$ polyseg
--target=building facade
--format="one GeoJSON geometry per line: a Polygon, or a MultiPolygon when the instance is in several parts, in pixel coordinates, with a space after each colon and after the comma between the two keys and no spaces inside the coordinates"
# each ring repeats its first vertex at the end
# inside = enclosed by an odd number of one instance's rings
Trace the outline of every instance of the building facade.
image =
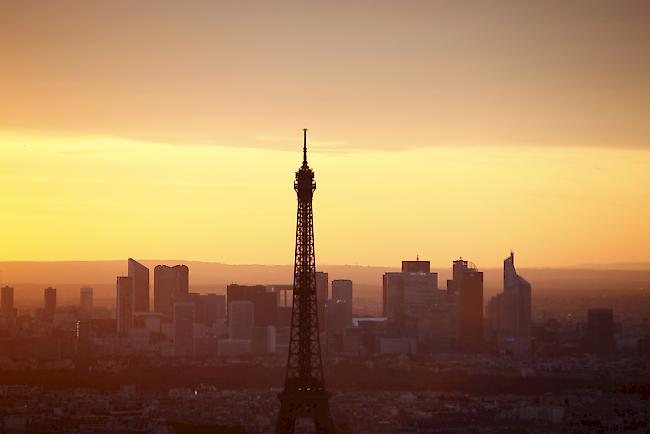
{"type": "Polygon", "coordinates": [[[80,290],[80,310],[83,317],[89,317],[92,315],[93,307],[93,288],[89,287],[81,287],[80,290]]]}
{"type": "Polygon", "coordinates": [[[254,304],[250,301],[234,301],[229,303],[229,324],[229,338],[232,340],[248,340],[252,339],[252,332],[255,325],[255,309],[254,304]]]}
{"type": "Polygon", "coordinates": [[[57,289],[52,287],[44,288],[44,308],[43,313],[45,319],[51,321],[54,319],[54,315],[56,310],[57,302],[57,289]]]}
{"type": "Polygon", "coordinates": [[[437,303],[441,302],[444,297],[443,292],[438,289],[438,274],[430,271],[430,261],[415,261],[402,261],[402,272],[388,272],[383,275],[383,316],[387,318],[387,328],[390,335],[397,337],[407,337],[415,339],[426,346],[430,342],[432,333],[432,310],[437,303]]]}
{"type": "Polygon", "coordinates": [[[255,316],[255,326],[263,327],[264,326],[276,326],[278,322],[278,310],[279,292],[269,291],[265,285],[244,285],[232,284],[227,286],[228,316],[230,322],[230,309],[232,302],[247,301],[253,304],[255,316]]]}
{"type": "Polygon", "coordinates": [[[148,312],[150,309],[150,292],[149,269],[140,263],[130,257],[128,260],[128,276],[133,279],[133,286],[134,308],[134,312],[148,312]]]}
{"type": "Polygon", "coordinates": [[[477,352],[483,350],[484,335],[483,294],[483,273],[478,270],[475,265],[461,258],[453,262],[453,280],[447,283],[451,286],[447,290],[457,297],[457,315],[458,337],[457,343],[460,350],[470,352],[477,352]]]}
{"type": "Polygon", "coordinates": [[[174,353],[176,357],[192,357],[194,354],[194,334],[195,312],[195,304],[190,302],[175,302],[173,308],[173,329],[174,353]]]}
{"type": "Polygon", "coordinates": [[[172,267],[164,265],[157,265],[154,269],[154,311],[163,314],[163,321],[168,322],[173,321],[173,307],[174,303],[186,297],[189,292],[189,270],[187,266],[183,265],[176,265],[172,267]]]}
{"type": "Polygon", "coordinates": [[[117,333],[122,336],[127,336],[133,324],[133,278],[126,276],[118,276],[116,284],[116,309],[117,333]]]}
{"type": "Polygon", "coordinates": [[[504,269],[503,292],[498,294],[491,298],[486,307],[487,322],[490,328],[490,334],[494,345],[501,351],[505,351],[517,356],[523,356],[529,354],[531,347],[532,296],[530,283],[517,274],[514,263],[514,254],[504,260],[504,269]]]}

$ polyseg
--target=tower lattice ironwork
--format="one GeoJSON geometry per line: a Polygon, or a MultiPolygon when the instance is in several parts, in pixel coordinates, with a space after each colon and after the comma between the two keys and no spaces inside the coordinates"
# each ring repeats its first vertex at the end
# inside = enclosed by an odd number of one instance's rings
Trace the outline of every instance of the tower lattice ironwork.
{"type": "Polygon", "coordinates": [[[307,130],[304,128],[303,162],[295,176],[294,187],[298,198],[293,291],[293,300],[288,360],[284,390],[279,395],[281,405],[275,432],[277,434],[294,433],[296,428],[296,420],[302,418],[312,418],[317,433],[337,433],[329,408],[329,394],[325,388],[319,336],[319,332],[314,243],[312,199],[316,186],[313,172],[307,162],[307,130]]]}

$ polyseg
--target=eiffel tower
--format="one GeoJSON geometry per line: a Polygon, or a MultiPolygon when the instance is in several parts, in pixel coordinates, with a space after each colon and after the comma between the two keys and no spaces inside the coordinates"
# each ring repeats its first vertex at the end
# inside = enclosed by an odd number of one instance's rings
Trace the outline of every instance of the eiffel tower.
{"type": "Polygon", "coordinates": [[[329,405],[329,394],[325,389],[319,335],[313,224],[312,199],[316,186],[314,179],[314,173],[309,167],[307,161],[307,129],[304,129],[303,162],[295,176],[294,187],[298,198],[297,215],[292,312],[288,359],[284,390],[279,395],[281,405],[276,427],[275,434],[295,433],[297,419],[308,418],[313,419],[316,433],[339,433],[331,417],[329,405]]]}

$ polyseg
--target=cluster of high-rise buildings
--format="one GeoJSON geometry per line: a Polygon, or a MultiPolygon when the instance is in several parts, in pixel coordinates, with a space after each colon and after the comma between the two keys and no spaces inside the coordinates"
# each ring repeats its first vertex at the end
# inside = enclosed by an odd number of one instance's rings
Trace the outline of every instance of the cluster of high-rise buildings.
{"type": "Polygon", "coordinates": [[[437,273],[431,272],[429,261],[402,261],[402,272],[390,272],[383,275],[383,314],[386,319],[385,337],[379,339],[379,353],[428,351],[441,352],[453,351],[478,352],[486,350],[490,345],[520,355],[530,352],[531,334],[531,285],[515,272],[513,253],[504,262],[504,290],[489,301],[484,312],[484,286],[483,273],[472,263],[461,258],[452,262],[452,279],[447,281],[446,289],[439,288],[437,273]]]}
{"type": "MultiPolygon", "coordinates": [[[[189,291],[189,268],[184,265],[169,266],[159,265],[154,268],[154,280],[153,309],[149,310],[149,270],[133,259],[128,259],[128,275],[117,277],[116,290],[116,333],[127,341],[138,342],[146,346],[156,341],[161,352],[180,357],[205,356],[231,356],[272,354],[288,348],[291,319],[291,304],[287,296],[292,290],[292,285],[246,285],[232,284],[227,286],[226,295],[193,293],[189,291]],[[171,350],[164,351],[165,341],[173,343],[171,350]]],[[[320,329],[342,331],[344,327],[352,325],[352,282],[348,280],[339,280],[332,282],[332,298],[329,297],[329,282],[327,273],[319,272],[316,275],[320,329]]]]}
{"type": "Polygon", "coordinates": [[[176,356],[187,357],[196,355],[198,346],[207,344],[199,338],[207,339],[209,347],[210,338],[218,334],[218,323],[226,318],[225,296],[212,293],[204,294],[189,292],[189,268],[185,265],[157,265],[154,269],[154,282],[153,309],[150,309],[150,280],[149,269],[134,259],[128,258],[128,276],[118,276],[116,284],[116,330],[119,336],[132,341],[138,341],[148,346],[155,342],[167,340],[173,345],[165,351],[176,356]]]}
{"type": "MultiPolygon", "coordinates": [[[[20,343],[16,348],[32,348],[24,354],[58,354],[70,346],[53,341],[66,342],[65,330],[70,330],[77,339],[76,349],[87,354],[120,355],[138,353],[175,357],[198,357],[285,354],[289,346],[293,288],[292,284],[228,285],[224,294],[190,292],[189,269],[186,265],[156,265],[151,276],[148,268],[134,259],[128,259],[127,274],[116,278],[114,313],[94,305],[93,287],[80,287],[78,306],[57,306],[57,288],[48,287],[43,290],[43,304],[33,317],[18,316],[14,303],[14,288],[7,286],[0,289],[0,330],[14,330],[6,335],[20,343]]],[[[431,270],[429,260],[403,260],[401,271],[383,274],[382,316],[362,317],[355,315],[352,280],[330,280],[327,272],[316,272],[317,307],[322,351],[330,355],[359,355],[461,352],[498,352],[526,358],[533,351],[534,333],[531,315],[531,286],[516,270],[513,253],[503,261],[503,290],[485,301],[483,273],[472,263],[463,258],[453,261],[450,280],[441,286],[438,274],[431,270]]],[[[615,322],[612,309],[589,309],[584,323],[578,323],[576,332],[583,347],[590,352],[607,353],[614,349],[615,322]]],[[[5,352],[12,353],[11,344],[5,352]]]]}

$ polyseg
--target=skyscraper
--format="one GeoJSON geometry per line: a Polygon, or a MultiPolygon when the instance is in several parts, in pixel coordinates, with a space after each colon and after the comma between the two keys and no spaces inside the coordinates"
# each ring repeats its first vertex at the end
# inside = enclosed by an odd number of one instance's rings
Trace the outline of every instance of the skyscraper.
{"type": "Polygon", "coordinates": [[[531,285],[522,277],[517,274],[514,264],[514,253],[504,260],[504,291],[496,295],[489,301],[486,310],[488,320],[497,348],[508,351],[516,355],[523,355],[528,353],[530,349],[531,337],[531,285]]]}
{"type": "Polygon", "coordinates": [[[157,265],[154,270],[154,311],[163,314],[163,320],[167,321],[171,321],[173,317],[173,304],[187,296],[189,289],[189,270],[187,266],[183,265],[178,265],[171,267],[164,265],[157,265]]]}
{"type": "Polygon", "coordinates": [[[0,303],[0,307],[2,314],[6,317],[10,317],[14,316],[14,288],[7,286],[1,288],[0,303]]]}
{"type": "Polygon", "coordinates": [[[87,317],[91,315],[93,310],[93,288],[89,287],[81,287],[80,290],[80,308],[82,315],[87,317]]]}
{"type": "Polygon", "coordinates": [[[118,334],[124,336],[128,334],[128,330],[132,327],[133,323],[133,278],[126,276],[118,276],[116,283],[116,310],[117,330],[118,334]]]}
{"type": "Polygon", "coordinates": [[[325,314],[325,304],[329,298],[328,294],[329,284],[328,273],[319,271],[316,271],[316,287],[318,308],[319,328],[321,331],[324,330],[325,314]]]}
{"type": "Polygon", "coordinates": [[[225,305],[226,296],[212,293],[208,294],[189,293],[186,297],[181,298],[176,302],[189,302],[194,303],[195,307],[194,319],[194,323],[210,326],[214,325],[218,319],[226,318],[225,305]]]}
{"type": "Polygon", "coordinates": [[[149,282],[149,269],[132,258],[128,258],[128,276],[132,278],[133,282],[134,312],[149,312],[150,296],[149,291],[150,287],[149,282]]]}
{"type": "Polygon", "coordinates": [[[50,287],[44,289],[44,311],[43,309],[44,318],[48,320],[53,320],[56,309],[57,303],[57,292],[56,288],[50,287]]]}
{"type": "Polygon", "coordinates": [[[402,261],[402,272],[388,272],[383,275],[383,314],[387,319],[389,332],[394,335],[415,338],[421,343],[427,343],[431,338],[431,315],[434,305],[443,298],[442,292],[438,290],[438,274],[430,271],[430,261],[418,261],[402,261]]]}
{"type": "Polygon", "coordinates": [[[254,320],[255,316],[255,309],[254,304],[250,301],[234,301],[229,303],[229,321],[228,325],[229,331],[229,338],[232,340],[250,340],[252,337],[253,328],[255,324],[254,320]]]}
{"type": "Polygon", "coordinates": [[[206,323],[209,325],[213,324],[217,319],[221,319],[226,318],[226,296],[224,295],[210,293],[205,295],[207,307],[208,312],[206,316],[206,323]]]}
{"type": "Polygon", "coordinates": [[[458,294],[458,344],[460,349],[466,351],[473,352],[482,350],[483,344],[483,273],[478,270],[475,265],[461,258],[453,262],[453,278],[451,290],[458,294]]]}
{"type": "Polygon", "coordinates": [[[351,280],[332,280],[332,291],[331,300],[335,303],[340,300],[345,302],[346,316],[345,321],[348,326],[352,324],[353,308],[353,284],[351,280]]]}
{"type": "Polygon", "coordinates": [[[174,346],[174,353],[176,357],[190,357],[194,355],[194,331],[195,309],[195,304],[190,302],[176,302],[173,306],[173,324],[174,346]]]}
{"type": "Polygon", "coordinates": [[[338,432],[330,414],[329,403],[329,394],[325,388],[320,345],[314,240],[312,200],[316,185],[313,172],[309,167],[307,161],[306,128],[304,134],[303,158],[302,167],[296,172],[294,187],[298,198],[294,267],[294,287],[290,338],[287,367],[284,389],[279,396],[281,404],[275,431],[276,434],[291,434],[295,432],[297,420],[305,417],[313,419],[316,433],[334,433],[338,432]]]}
{"type": "Polygon", "coordinates": [[[616,348],[614,337],[614,317],[612,309],[598,308],[593,308],[588,310],[585,339],[586,341],[587,350],[597,354],[605,354],[613,352],[616,348]]]}
{"type": "MultiPolygon", "coordinates": [[[[278,320],[278,293],[269,290],[263,285],[244,285],[232,284],[227,286],[227,296],[228,306],[231,306],[232,302],[243,301],[249,301],[254,305],[255,319],[255,326],[265,326],[276,325],[278,320]]],[[[228,315],[230,318],[230,309],[228,315]]]]}

